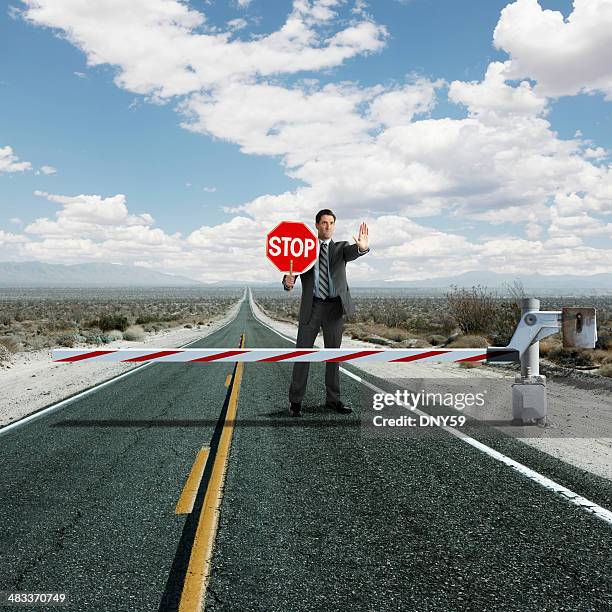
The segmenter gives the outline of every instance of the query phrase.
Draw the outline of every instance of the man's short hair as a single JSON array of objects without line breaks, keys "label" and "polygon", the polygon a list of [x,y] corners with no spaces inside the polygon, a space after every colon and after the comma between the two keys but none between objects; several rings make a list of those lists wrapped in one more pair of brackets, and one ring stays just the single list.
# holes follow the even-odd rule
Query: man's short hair
[{"label": "man's short hair", "polygon": [[315,219],[317,225],[320,221],[322,216],[326,215],[331,216],[334,218],[334,223],[336,219],[336,216],[331,209],[322,209],[316,214],[316,218]]}]

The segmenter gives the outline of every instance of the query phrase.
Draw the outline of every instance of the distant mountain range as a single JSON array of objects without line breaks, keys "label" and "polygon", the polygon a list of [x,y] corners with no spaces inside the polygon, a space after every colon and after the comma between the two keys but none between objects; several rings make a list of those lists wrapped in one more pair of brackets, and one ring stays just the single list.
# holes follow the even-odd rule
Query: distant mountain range
[{"label": "distant mountain range", "polygon": [[141,267],[102,263],[89,263],[72,265],[56,264],[49,264],[37,262],[0,262],[0,287],[169,287],[204,286],[203,284],[190,278],[161,273]]},{"label": "distant mountain range", "polygon": [[[272,282],[232,282],[205,284],[190,278],[157,272],[142,267],[102,263],[91,263],[71,265],[30,262],[0,262],[0,287],[222,287],[251,285],[255,287],[269,287],[280,288],[280,280]],[[468,287],[480,285],[493,289],[511,285],[518,279],[530,293],[548,294],[553,293],[581,293],[593,290],[599,293],[612,293],[612,274],[607,273],[588,276],[568,275],[555,275],[549,276],[538,274],[523,275],[478,271],[471,271],[452,277],[431,278],[422,280],[368,283],[363,281],[350,283],[351,287],[366,288],[410,289],[420,292],[434,292],[447,289],[453,285]]]},{"label": "distant mountain range", "polygon": [[441,277],[422,280],[389,282],[384,285],[393,287],[428,288],[445,288],[454,285],[468,287],[479,285],[490,287],[501,287],[505,284],[512,284],[516,281],[520,281],[525,288],[536,289],[599,289],[612,291],[612,274],[604,273],[587,276],[581,275],[505,274],[485,271],[471,271],[452,277]]}]

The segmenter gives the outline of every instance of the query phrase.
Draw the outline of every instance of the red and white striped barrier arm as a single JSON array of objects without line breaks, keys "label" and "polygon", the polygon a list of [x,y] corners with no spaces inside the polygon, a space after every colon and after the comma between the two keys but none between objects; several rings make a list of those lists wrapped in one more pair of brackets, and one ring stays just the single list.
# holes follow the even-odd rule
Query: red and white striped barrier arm
[{"label": "red and white striped barrier arm", "polygon": [[518,351],[506,348],[491,347],[485,348],[451,349],[369,349],[363,350],[335,348],[291,349],[263,348],[201,348],[139,349],[135,348],[119,349],[52,349],[52,361],[64,363],[103,361],[132,363],[139,362],[154,362],[167,363],[171,362],[190,363],[235,362],[344,362],[357,361],[406,363],[415,361],[428,362],[509,362],[518,360]]}]

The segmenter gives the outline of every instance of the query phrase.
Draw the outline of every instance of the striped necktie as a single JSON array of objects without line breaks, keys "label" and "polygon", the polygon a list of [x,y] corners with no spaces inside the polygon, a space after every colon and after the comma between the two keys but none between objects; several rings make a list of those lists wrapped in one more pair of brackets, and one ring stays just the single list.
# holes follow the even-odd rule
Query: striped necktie
[{"label": "striped necktie", "polygon": [[320,245],[319,264],[319,294],[322,299],[326,299],[329,295],[329,282],[328,259],[327,243],[322,242]]}]

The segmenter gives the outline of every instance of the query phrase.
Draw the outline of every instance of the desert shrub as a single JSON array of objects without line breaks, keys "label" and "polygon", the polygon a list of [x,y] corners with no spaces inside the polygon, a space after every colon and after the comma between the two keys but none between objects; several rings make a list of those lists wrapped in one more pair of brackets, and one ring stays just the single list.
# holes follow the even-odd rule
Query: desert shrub
[{"label": "desert shrub", "polygon": [[589,367],[594,365],[589,351],[584,351],[580,349],[568,349],[558,346],[549,352],[548,357],[557,364],[568,367]]},{"label": "desert shrub", "polygon": [[485,288],[478,286],[467,289],[454,286],[447,294],[447,299],[450,312],[461,331],[465,334],[475,334],[489,331],[491,322],[496,317],[496,306],[494,298]]},{"label": "desert shrub", "polygon": [[439,328],[441,333],[445,335],[445,336],[449,336],[456,328],[456,324],[455,320],[451,315],[445,314],[440,317]]},{"label": "desert shrub", "polygon": [[7,362],[9,361],[11,357],[11,353],[4,345],[0,344],[0,363]]},{"label": "desert shrub", "polygon": [[108,338],[108,342],[125,339],[123,333],[118,330],[114,329],[107,332],[105,335]]},{"label": "desert shrub", "polygon": [[82,334],[83,341],[88,344],[92,344],[99,345],[103,343],[103,338],[104,334],[100,333],[92,332],[87,332]]},{"label": "desert shrub", "polygon": [[447,337],[442,335],[432,334],[427,337],[427,341],[432,345],[440,345],[442,344],[446,341]]},{"label": "desert shrub", "polygon": [[465,335],[457,338],[452,342],[448,346],[452,348],[483,348],[489,346],[489,341],[485,337],[477,335]]},{"label": "desert shrub", "polygon": [[106,314],[101,317],[96,323],[96,324],[103,332],[113,330],[118,330],[122,332],[126,331],[129,325],[128,319],[122,315],[116,315]]},{"label": "desert shrub", "polygon": [[612,353],[609,351],[598,349],[591,349],[589,353],[591,360],[594,364],[598,364],[606,362],[604,360],[608,358]]},{"label": "desert shrub", "polygon": [[192,329],[193,327],[193,325],[191,324],[186,324],[185,323],[184,328]]},{"label": "desert shrub", "polygon": [[160,318],[156,315],[146,314],[148,315],[141,315],[136,318],[135,323],[138,325],[145,325],[151,323],[159,322]]},{"label": "desert shrub", "polygon": [[3,346],[8,352],[13,353],[19,352],[23,348],[21,344],[18,340],[13,337],[8,336],[6,337],[0,338],[0,346]]},{"label": "desert shrub", "polygon": [[519,294],[520,288],[512,288],[513,299],[501,299],[484,287],[476,286],[470,289],[454,286],[446,295],[449,312],[463,334],[470,335],[487,335],[491,340],[492,345],[503,346],[507,345],[513,334],[520,319],[520,309],[515,298]]},{"label": "desert shrub", "polygon": [[612,363],[610,363],[603,365],[599,370],[599,374],[606,377],[612,377]]},{"label": "desert shrub", "polygon": [[143,328],[135,325],[136,326],[131,326],[126,329],[123,333],[123,339],[129,341],[141,341],[144,339],[145,335]]},{"label": "desert shrub", "polygon": [[55,338],[55,344],[59,346],[65,346],[63,347],[74,348],[76,341],[76,336],[73,334],[65,334]]},{"label": "desert shrub", "polygon": [[517,303],[513,301],[502,301],[497,303],[497,308],[495,317],[491,324],[488,335],[489,335],[493,346],[506,346],[510,341],[515,331],[521,316],[521,311]]},{"label": "desert shrub", "polygon": [[39,350],[51,346],[50,339],[45,335],[40,334],[35,336],[31,337],[28,343],[30,348],[34,350]]},{"label": "desert shrub", "polygon": [[612,334],[605,333],[598,334],[598,338],[595,347],[598,349],[608,350],[612,349]]},{"label": "desert shrub", "polygon": [[552,350],[558,349],[561,345],[560,341],[558,337],[552,336],[554,337],[548,337],[541,341],[540,341],[539,345],[540,355],[543,356],[548,356]]}]

